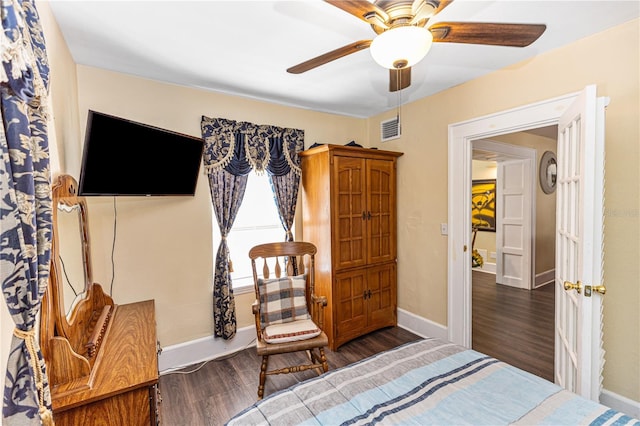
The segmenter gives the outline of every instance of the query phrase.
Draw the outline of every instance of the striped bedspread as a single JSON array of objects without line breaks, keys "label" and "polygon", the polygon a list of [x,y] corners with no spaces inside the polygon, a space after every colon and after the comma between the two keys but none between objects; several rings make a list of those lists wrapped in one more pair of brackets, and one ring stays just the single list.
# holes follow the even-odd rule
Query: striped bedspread
[{"label": "striped bedspread", "polygon": [[640,421],[564,390],[554,384],[480,353],[437,339],[426,339],[407,344],[299,384],[270,396],[239,413],[229,421],[228,425],[291,425],[296,424],[319,425],[401,424],[424,425],[504,425],[508,424],[531,425],[536,424],[559,425],[629,425],[640,426]]}]

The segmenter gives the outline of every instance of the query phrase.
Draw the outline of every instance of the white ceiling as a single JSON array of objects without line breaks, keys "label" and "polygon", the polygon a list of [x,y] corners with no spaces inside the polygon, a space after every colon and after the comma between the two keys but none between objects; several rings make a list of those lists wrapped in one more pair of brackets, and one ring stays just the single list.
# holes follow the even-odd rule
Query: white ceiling
[{"label": "white ceiling", "polygon": [[525,48],[435,43],[425,59],[413,67],[412,85],[398,94],[388,92],[388,71],[375,63],[366,49],[299,75],[289,74],[285,70],[291,66],[358,40],[373,38],[375,34],[368,24],[322,0],[274,1],[182,1],[50,0],[50,5],[76,63],[166,82],[321,111],[360,117],[368,117],[396,107],[399,103],[413,101],[569,43],[640,16],[640,3],[636,0],[616,1],[612,0],[534,1],[508,0],[487,1],[457,0],[431,20],[430,24],[441,21],[520,23],[541,23],[547,25],[547,30],[538,41]]}]

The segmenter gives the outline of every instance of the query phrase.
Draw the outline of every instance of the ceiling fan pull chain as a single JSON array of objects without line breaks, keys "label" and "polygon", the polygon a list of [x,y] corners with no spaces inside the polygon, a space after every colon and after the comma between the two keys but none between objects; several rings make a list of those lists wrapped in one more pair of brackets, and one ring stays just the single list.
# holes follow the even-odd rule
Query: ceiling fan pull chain
[{"label": "ceiling fan pull chain", "polygon": [[400,68],[396,68],[397,78],[397,82],[398,84],[396,92],[397,94],[397,123],[399,131],[400,129],[400,119],[401,105],[402,99],[401,94],[402,80],[401,82],[402,75],[401,70]]}]

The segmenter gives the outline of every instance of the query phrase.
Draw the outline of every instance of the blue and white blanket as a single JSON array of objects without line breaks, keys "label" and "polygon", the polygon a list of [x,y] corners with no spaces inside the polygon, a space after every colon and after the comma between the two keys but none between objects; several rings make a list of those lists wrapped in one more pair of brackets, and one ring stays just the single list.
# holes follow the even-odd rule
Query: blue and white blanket
[{"label": "blue and white blanket", "polygon": [[531,425],[536,424],[559,425],[627,425],[640,426],[640,421],[563,389],[550,382],[475,351],[437,339],[424,339],[384,352],[343,368],[332,371],[274,394],[246,409],[232,418],[227,425],[361,425],[365,424],[414,425]]}]

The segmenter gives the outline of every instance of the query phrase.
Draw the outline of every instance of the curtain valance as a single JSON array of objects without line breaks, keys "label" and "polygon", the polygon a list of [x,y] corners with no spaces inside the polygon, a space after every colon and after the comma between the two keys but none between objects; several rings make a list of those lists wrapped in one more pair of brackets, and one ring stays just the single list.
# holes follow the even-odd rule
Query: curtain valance
[{"label": "curtain valance", "polygon": [[247,122],[242,122],[221,118],[210,118],[203,115],[201,123],[202,134],[205,141],[204,158],[205,170],[209,173],[213,171],[224,170],[236,176],[246,175],[253,170],[258,173],[266,171],[272,176],[283,176],[292,172],[300,176],[300,160],[297,154],[304,149],[304,130],[285,128],[268,125],[259,125]]}]

